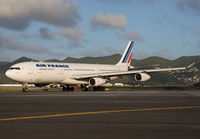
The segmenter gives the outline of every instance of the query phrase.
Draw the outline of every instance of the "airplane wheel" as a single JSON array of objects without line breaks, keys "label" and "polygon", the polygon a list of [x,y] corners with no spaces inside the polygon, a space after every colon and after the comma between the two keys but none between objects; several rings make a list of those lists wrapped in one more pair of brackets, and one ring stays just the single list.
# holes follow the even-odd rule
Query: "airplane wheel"
[{"label": "airplane wheel", "polygon": [[89,88],[86,87],[82,87],[82,91],[88,91]]},{"label": "airplane wheel", "polygon": [[74,87],[71,87],[67,86],[62,88],[63,92],[68,91],[74,91]]},{"label": "airplane wheel", "polygon": [[45,92],[47,92],[49,90],[45,88],[45,89],[42,90]]},{"label": "airplane wheel", "polygon": [[22,88],[22,92],[28,92],[28,88]]},{"label": "airplane wheel", "polygon": [[71,86],[70,91],[74,91],[74,87],[72,87]]},{"label": "airplane wheel", "polygon": [[93,91],[104,91],[105,89],[105,88],[98,86],[94,87],[93,86]]},{"label": "airplane wheel", "polygon": [[81,85],[82,92],[83,91],[88,91],[90,89],[85,85]]},{"label": "airplane wheel", "polygon": [[67,86],[68,87],[63,87],[62,91],[63,89],[63,92],[68,91],[72,90],[71,89],[71,88]]},{"label": "airplane wheel", "polygon": [[88,88],[86,87],[85,86],[84,91],[88,91]]},{"label": "airplane wheel", "polygon": [[65,92],[66,90],[65,86],[64,88],[63,86],[62,91]]}]

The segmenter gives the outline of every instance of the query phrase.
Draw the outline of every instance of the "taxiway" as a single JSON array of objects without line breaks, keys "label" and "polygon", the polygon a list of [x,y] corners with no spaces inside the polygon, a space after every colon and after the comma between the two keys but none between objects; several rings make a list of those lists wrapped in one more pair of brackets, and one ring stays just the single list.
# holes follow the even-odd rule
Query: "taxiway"
[{"label": "taxiway", "polygon": [[130,139],[135,138],[160,138],[164,139],[173,138],[178,138],[182,139],[187,138],[199,138],[200,134],[200,91],[157,91],[150,90],[152,91],[125,91],[91,92],[30,92],[26,93],[16,92],[0,92],[0,139],[27,138],[31,139],[38,138],[67,138],[74,139],[78,138],[97,139],[107,138],[111,139],[122,138]]}]

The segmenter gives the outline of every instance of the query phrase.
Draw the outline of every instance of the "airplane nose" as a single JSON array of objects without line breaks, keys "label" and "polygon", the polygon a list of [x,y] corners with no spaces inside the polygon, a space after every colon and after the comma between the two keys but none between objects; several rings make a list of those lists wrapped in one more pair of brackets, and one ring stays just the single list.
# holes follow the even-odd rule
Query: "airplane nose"
[{"label": "airplane nose", "polygon": [[8,69],[5,74],[9,79],[11,75],[11,73]]}]

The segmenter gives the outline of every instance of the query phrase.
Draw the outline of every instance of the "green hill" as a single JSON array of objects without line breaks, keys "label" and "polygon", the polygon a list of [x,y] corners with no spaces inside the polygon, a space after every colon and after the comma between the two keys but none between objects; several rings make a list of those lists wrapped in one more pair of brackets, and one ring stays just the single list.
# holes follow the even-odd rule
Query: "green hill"
[{"label": "green hill", "polygon": [[48,59],[50,60],[45,60],[45,62],[62,62],[62,61],[55,59]]},{"label": "green hill", "polygon": [[36,60],[29,58],[25,57],[21,57],[11,63],[12,64],[14,64],[22,62],[32,61],[36,61]]},{"label": "green hill", "polygon": [[63,62],[72,63],[84,63],[99,64],[116,64],[120,59],[121,55],[120,54],[116,54],[114,55],[102,57],[91,57],[75,58],[69,57],[63,60]]},{"label": "green hill", "polygon": [[135,60],[133,59],[131,63],[133,65],[136,67],[140,66],[151,65],[159,64],[161,68],[162,67],[168,67],[170,63],[170,60],[159,57],[157,57],[153,56],[155,57],[150,57],[145,59],[139,60]]}]

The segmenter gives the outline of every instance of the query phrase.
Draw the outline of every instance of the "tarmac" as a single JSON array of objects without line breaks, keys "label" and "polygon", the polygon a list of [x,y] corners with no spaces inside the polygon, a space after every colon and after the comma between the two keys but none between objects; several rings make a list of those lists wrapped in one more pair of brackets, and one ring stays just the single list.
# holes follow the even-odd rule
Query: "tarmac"
[{"label": "tarmac", "polygon": [[78,139],[134,139],[132,138],[141,139],[145,138],[152,139],[189,139],[200,139],[200,90],[150,90],[135,90],[133,91],[113,91],[91,92],[30,92],[26,93],[18,92],[0,92],[0,139],[36,139],[44,138],[53,139],[57,138]]}]

